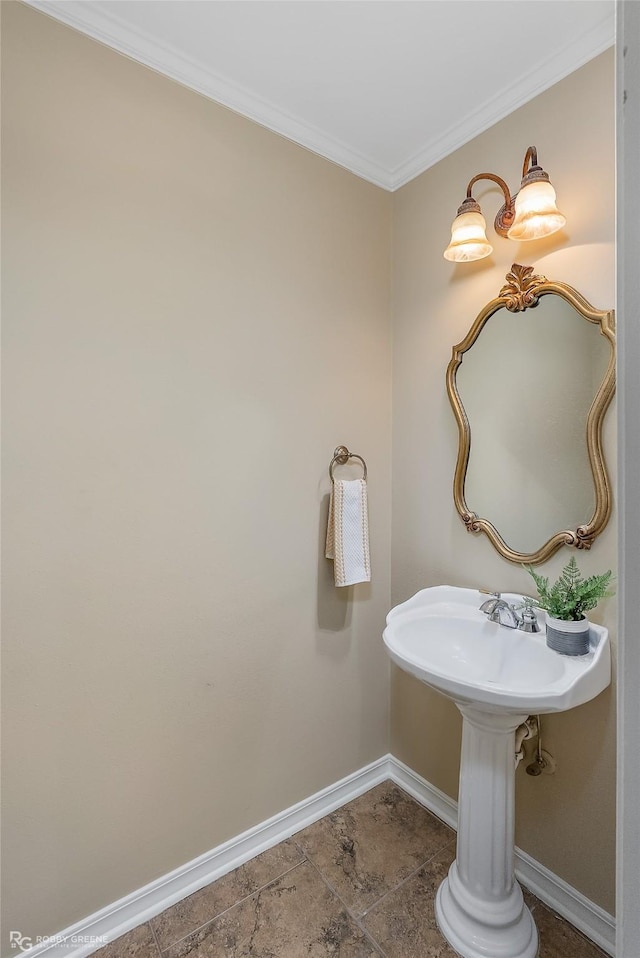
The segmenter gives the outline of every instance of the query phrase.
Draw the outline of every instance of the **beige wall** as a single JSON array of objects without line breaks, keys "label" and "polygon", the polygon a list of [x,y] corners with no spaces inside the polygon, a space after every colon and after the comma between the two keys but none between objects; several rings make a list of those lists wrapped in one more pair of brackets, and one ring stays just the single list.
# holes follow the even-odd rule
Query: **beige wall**
[{"label": "beige wall", "polygon": [[[393,538],[392,553],[392,603],[400,602],[422,587],[443,583],[531,593],[531,580],[522,569],[498,557],[486,537],[468,534],[452,502],[452,483],[457,447],[457,429],[445,390],[445,372],[453,345],[463,339],[481,307],[497,294],[513,261],[531,265],[550,279],[564,281],[578,288],[599,309],[614,306],[614,57],[610,50],[495,126],[403,188],[394,198]],[[615,699],[611,689],[594,701],[570,712],[542,719],[545,744],[559,763],[555,776],[530,778],[521,767],[517,776],[517,844],[608,911],[613,911],[615,863]],[[495,238],[493,256],[479,263],[455,266],[442,258],[452,220],[470,178],[480,170],[497,170],[516,190],[524,152],[533,142],[558,191],[559,205],[569,221],[565,232],[528,247]],[[453,797],[457,791],[460,719],[454,706],[395,668],[392,677],[392,752]],[[591,552],[577,556],[587,574],[616,566],[615,516]],[[501,202],[498,189],[481,183],[476,193],[490,223]],[[615,466],[615,410],[611,407],[606,422],[606,453],[609,464]],[[615,639],[615,601],[610,601],[592,616],[610,626]],[[544,574],[555,576],[570,555],[566,548],[544,566]],[[498,356],[500,362],[523,363],[536,359],[525,354]]]},{"label": "beige wall", "polygon": [[[390,194],[19,4],[3,5],[4,499],[4,894],[4,953],[9,927],[34,937],[59,930],[387,753],[389,665],[380,638],[389,602],[390,508]],[[328,489],[327,467],[335,445],[345,442],[367,459],[369,471],[373,582],[336,593],[322,551]]]},{"label": "beige wall", "polygon": [[[468,536],[453,507],[450,491],[458,436],[443,384],[450,353],[516,259],[578,287],[599,308],[613,303],[613,56],[605,54],[391,196],[331,164],[16,3],[3,3],[4,529],[4,925],[32,935],[53,933],[382,755],[388,748],[388,666],[379,637],[389,602],[389,558],[394,571],[392,602],[436,582],[530,590],[526,574],[497,557],[486,539]],[[534,780],[518,772],[518,844],[608,910],[613,910],[614,697],[609,693],[581,708],[544,722],[546,744],[559,762],[556,776]],[[568,235],[537,244],[533,253],[497,239],[492,259],[464,268],[443,261],[449,225],[470,176],[482,168],[502,170],[515,187],[524,149],[533,140],[552,175],[569,221]],[[344,441],[369,463],[373,584],[336,593],[322,554],[330,452]],[[456,793],[460,722],[454,706],[393,670],[392,751],[449,794]],[[613,523],[580,564],[595,572],[616,563]],[[390,247],[395,211],[393,458],[391,454]],[[613,409],[607,419],[606,454],[613,456]],[[392,460],[394,471],[394,541],[390,543]],[[603,619],[613,628],[616,603],[609,601]],[[567,557],[563,553],[544,568],[553,574]],[[484,198],[488,214],[499,202],[492,192]]]}]

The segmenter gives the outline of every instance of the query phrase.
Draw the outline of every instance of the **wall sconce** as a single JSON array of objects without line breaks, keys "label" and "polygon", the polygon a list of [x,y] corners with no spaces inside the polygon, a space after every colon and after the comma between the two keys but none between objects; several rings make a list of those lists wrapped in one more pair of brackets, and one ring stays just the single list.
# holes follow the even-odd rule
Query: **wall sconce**
[{"label": "wall sconce", "polygon": [[472,196],[472,187],[479,180],[488,179],[499,185],[503,192],[505,201],[495,218],[494,227],[499,235],[515,241],[528,241],[549,235],[561,229],[566,224],[566,218],[556,207],[556,194],[547,174],[538,164],[536,147],[530,146],[525,155],[520,190],[512,197],[504,180],[493,173],[482,173],[474,176],[468,184],[466,197],[459,209],[452,225],[450,244],[444,252],[445,259],[455,262],[466,262],[481,259],[489,255],[493,249],[486,238],[486,223],[478,203]]}]

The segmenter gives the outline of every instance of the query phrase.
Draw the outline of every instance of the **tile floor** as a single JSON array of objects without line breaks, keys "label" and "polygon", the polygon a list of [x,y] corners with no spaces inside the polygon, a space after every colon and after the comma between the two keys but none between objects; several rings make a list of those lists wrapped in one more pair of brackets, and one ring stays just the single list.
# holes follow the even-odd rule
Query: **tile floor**
[{"label": "tile floor", "polygon": [[[434,894],[455,855],[455,833],[391,782],[385,782],[174,906],[97,952],[98,958],[288,958],[381,958],[456,958],[454,953],[439,933],[434,916]],[[526,891],[540,934],[540,958],[606,958],[603,952]]]}]

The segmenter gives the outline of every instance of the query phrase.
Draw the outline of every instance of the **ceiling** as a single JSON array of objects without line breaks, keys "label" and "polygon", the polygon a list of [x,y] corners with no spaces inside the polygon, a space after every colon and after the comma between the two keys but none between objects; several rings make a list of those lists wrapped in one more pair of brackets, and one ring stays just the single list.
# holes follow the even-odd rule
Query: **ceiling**
[{"label": "ceiling", "polygon": [[389,190],[396,189],[610,46],[614,41],[615,0],[26,0],[30,5]]}]

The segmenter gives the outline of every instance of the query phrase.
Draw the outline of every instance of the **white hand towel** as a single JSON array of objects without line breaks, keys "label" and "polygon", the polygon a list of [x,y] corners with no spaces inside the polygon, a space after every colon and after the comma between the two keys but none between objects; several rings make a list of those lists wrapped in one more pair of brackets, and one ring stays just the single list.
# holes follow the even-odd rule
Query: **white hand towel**
[{"label": "white hand towel", "polygon": [[335,586],[340,587],[371,580],[369,541],[367,488],[366,480],[361,479],[356,480],[336,480],[332,482],[326,543],[326,557],[334,560],[334,572]]}]

